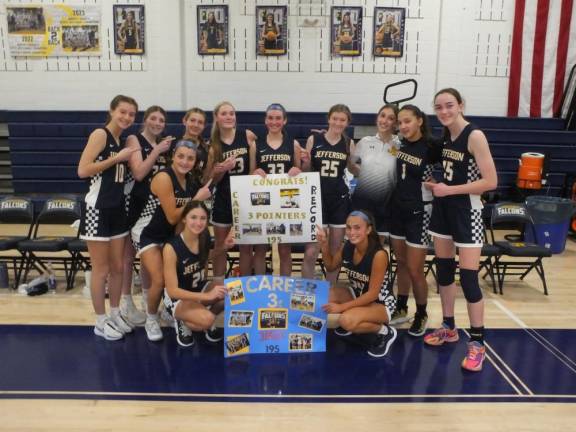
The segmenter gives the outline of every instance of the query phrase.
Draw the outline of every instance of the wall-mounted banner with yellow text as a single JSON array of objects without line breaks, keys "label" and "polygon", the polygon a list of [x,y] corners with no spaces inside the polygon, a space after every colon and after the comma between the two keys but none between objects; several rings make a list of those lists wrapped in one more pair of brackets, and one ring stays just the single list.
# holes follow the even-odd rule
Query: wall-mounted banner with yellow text
[{"label": "wall-mounted banner with yellow text", "polygon": [[6,13],[8,29],[8,40],[11,56],[40,56],[44,57],[57,56],[97,56],[101,55],[100,45],[101,41],[100,23],[101,19],[101,7],[96,5],[44,4],[40,5],[18,4],[6,5]]},{"label": "wall-mounted banner with yellow text", "polygon": [[326,342],[327,315],[321,307],[328,302],[329,283],[326,281],[266,275],[226,279],[224,283],[228,291],[225,301],[224,344],[224,357],[232,357],[244,354],[264,353],[268,354],[314,352],[326,352]]},{"label": "wall-mounted banner with yellow text", "polygon": [[319,173],[313,173],[304,173],[291,177],[286,174],[276,174],[263,177],[255,175],[245,176],[230,176],[233,222],[236,232],[236,244],[297,243],[316,242],[316,224],[322,225],[320,182]]}]

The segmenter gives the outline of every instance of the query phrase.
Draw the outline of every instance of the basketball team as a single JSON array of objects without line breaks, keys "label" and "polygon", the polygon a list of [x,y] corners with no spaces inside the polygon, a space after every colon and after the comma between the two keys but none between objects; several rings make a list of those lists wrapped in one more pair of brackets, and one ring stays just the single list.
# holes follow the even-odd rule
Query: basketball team
[{"label": "basketball team", "polygon": [[[210,140],[203,139],[207,116],[199,107],[188,110],[183,119],[182,137],[165,136],[167,113],[159,106],[150,106],[144,113],[141,130],[136,135],[122,136],[134,123],[139,106],[133,98],[118,94],[111,102],[106,125],[91,132],[79,162],[78,175],[90,181],[84,202],[79,235],[87,242],[92,266],[90,281],[91,298],[96,315],[95,334],[109,340],[119,340],[143,323],[149,341],[162,340],[159,307],[164,303],[163,318],[173,320],[178,344],[189,347],[195,343],[195,332],[203,332],[210,343],[222,340],[222,330],[216,327],[215,318],[223,309],[227,250],[235,246],[230,193],[230,176],[280,174],[296,176],[303,172],[319,172],[324,226],[316,226],[318,242],[305,244],[301,276],[314,279],[316,262],[320,252],[331,287],[328,303],[322,307],[327,313],[339,314],[337,336],[361,343],[372,357],[385,357],[397,336],[395,325],[411,321],[408,335],[423,338],[425,344],[435,346],[454,344],[460,337],[454,318],[457,267],[470,321],[467,351],[461,367],[471,371],[480,371],[485,357],[484,336],[484,301],[477,276],[484,233],[481,194],[497,187],[497,174],[485,134],[464,118],[464,103],[459,91],[448,87],[436,93],[432,106],[443,129],[441,138],[432,138],[425,113],[415,105],[384,105],[376,115],[377,134],[355,142],[345,134],[353,119],[348,107],[340,103],[329,108],[327,129],[311,133],[304,146],[286,133],[287,113],[282,105],[274,103],[266,109],[264,121],[268,133],[258,136],[237,124],[234,105],[223,101],[214,108]],[[425,259],[433,244],[443,317],[441,327],[427,332],[427,309],[428,287],[425,275]],[[268,245],[238,245],[240,275],[265,274]],[[139,257],[145,312],[138,310],[131,296],[132,272],[135,257]],[[292,275],[291,244],[278,244],[281,276]],[[382,245],[389,244],[397,262],[395,280],[391,278],[389,254]],[[356,176],[356,187],[351,195],[345,170]],[[413,292],[416,308],[413,314],[408,313],[409,291]],[[337,283],[341,268],[348,275],[347,281]],[[212,279],[205,276],[209,260],[212,264]],[[104,303],[109,294],[109,315]],[[211,199],[211,211],[204,203]],[[391,289],[396,280],[397,294]],[[436,167],[441,175],[432,176]]]}]

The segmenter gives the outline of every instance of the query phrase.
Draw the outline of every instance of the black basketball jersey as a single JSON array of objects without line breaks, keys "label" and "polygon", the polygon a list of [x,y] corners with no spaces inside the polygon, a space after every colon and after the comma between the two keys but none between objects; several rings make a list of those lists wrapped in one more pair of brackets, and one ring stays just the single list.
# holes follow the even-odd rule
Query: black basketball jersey
[{"label": "black basketball jersey", "polygon": [[136,23],[133,22],[131,23],[126,22],[124,29],[125,33],[125,43],[124,48],[127,49],[135,49],[137,45],[136,34]]},{"label": "black basketball jersey", "polygon": [[207,38],[206,40],[208,49],[213,48],[217,48],[219,44],[218,41],[218,36],[219,26],[220,25],[215,22],[211,23],[207,22],[206,24],[206,28]]},{"label": "black basketball jersey", "polygon": [[[134,185],[131,191],[131,195],[144,199],[148,197],[150,190],[150,183],[153,176],[161,170],[166,168],[168,164],[168,160],[165,153],[158,156],[150,172],[140,181],[136,181],[132,178],[134,181]],[[140,133],[136,135],[141,149],[142,161],[146,160],[150,155],[155,147]]]},{"label": "black basketball jersey", "polygon": [[241,175],[245,175],[249,174],[250,167],[249,166],[249,145],[246,136],[246,130],[237,128],[235,134],[233,142],[229,144],[222,143],[222,161],[234,155],[236,162],[235,167],[231,170],[225,173],[222,178],[218,183],[216,189],[216,194],[221,195],[230,199],[230,176]]},{"label": "black basketball jersey", "polygon": [[[453,142],[449,136],[444,139],[442,151],[443,179],[444,183],[448,185],[458,185],[470,183],[481,179],[481,173],[473,155],[468,151],[468,142],[471,131],[478,129],[474,125],[468,124]],[[467,194],[451,195],[443,198],[453,204],[467,208],[482,208],[483,206],[479,195]]]},{"label": "black basketball jersey", "polygon": [[170,239],[168,242],[172,247],[176,255],[176,269],[178,281],[178,287],[185,290],[195,292],[200,292],[204,287],[206,283],[205,266],[200,261],[200,255],[192,252],[185,243],[181,234]]},{"label": "black basketball jersey", "polygon": [[[144,236],[148,238],[162,242],[174,235],[174,226],[169,223],[161,206],[159,198],[151,191],[149,195],[148,200],[139,218],[133,228],[133,232],[140,236]],[[197,192],[200,186],[191,176],[187,176],[186,181],[186,187],[182,188],[172,168],[169,167],[161,171],[169,175],[173,186],[174,195],[176,199],[176,208],[184,207],[194,196]]]},{"label": "black basketball jersey", "polygon": [[262,169],[268,174],[282,174],[287,173],[294,165],[294,140],[285,134],[283,136],[283,140],[280,147],[276,149],[274,149],[268,145],[266,138],[256,141],[256,167]]},{"label": "black basketball jersey", "polygon": [[[124,206],[124,184],[126,171],[127,167],[125,162],[120,162],[98,173],[90,178],[89,190],[85,198],[86,205],[99,209],[108,208],[114,208]],[[123,141],[117,142],[110,131],[104,127],[103,129],[106,133],[106,143],[103,149],[96,158],[96,162],[104,161],[116,155],[125,146]]]},{"label": "black basketball jersey", "polygon": [[337,144],[331,145],[326,139],[324,134],[313,134],[314,143],[311,152],[311,162],[313,170],[320,173],[320,180],[322,196],[329,195],[341,195],[349,192],[347,184],[345,180],[345,169],[347,164],[349,150],[349,140],[343,136]]},{"label": "black basketball jersey", "polygon": [[[343,246],[342,255],[342,267],[348,275],[351,290],[353,291],[356,298],[369,291],[369,283],[371,275],[373,262],[375,254],[382,249],[379,248],[366,253],[362,259],[358,264],[354,264],[353,258],[355,246],[347,240]],[[394,311],[396,300],[394,296],[390,282],[390,273],[387,271],[381,287],[377,302],[386,305],[391,313]]]},{"label": "black basketball jersey", "polygon": [[431,202],[433,198],[432,192],[424,187],[423,182],[429,180],[432,174],[434,164],[440,161],[439,146],[433,146],[431,141],[424,137],[412,143],[402,138],[400,150],[396,153],[396,173],[397,181],[394,193],[394,199],[396,203],[410,205],[421,205],[424,203]]}]

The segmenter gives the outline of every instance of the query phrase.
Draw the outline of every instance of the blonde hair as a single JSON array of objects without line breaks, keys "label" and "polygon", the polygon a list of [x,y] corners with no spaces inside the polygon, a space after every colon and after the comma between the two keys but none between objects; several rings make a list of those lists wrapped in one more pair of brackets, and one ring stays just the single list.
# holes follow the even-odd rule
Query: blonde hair
[{"label": "blonde hair", "polygon": [[213,119],[210,137],[210,145],[212,149],[215,163],[222,162],[222,143],[220,135],[220,129],[216,119],[218,114],[220,110],[223,106],[227,105],[235,109],[231,103],[227,101],[222,101],[214,107],[213,115]]}]

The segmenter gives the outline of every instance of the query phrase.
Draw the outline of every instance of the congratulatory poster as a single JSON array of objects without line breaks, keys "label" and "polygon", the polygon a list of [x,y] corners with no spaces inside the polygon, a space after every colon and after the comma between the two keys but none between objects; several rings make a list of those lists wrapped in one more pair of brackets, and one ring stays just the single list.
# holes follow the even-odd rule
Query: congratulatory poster
[{"label": "congratulatory poster", "polygon": [[297,176],[290,177],[286,174],[269,175],[264,178],[256,175],[231,177],[231,188],[233,223],[236,228],[236,243],[242,244],[295,243],[303,243],[316,241],[316,224],[322,225],[320,182],[319,173],[302,173]]},{"label": "congratulatory poster", "polygon": [[100,30],[101,10],[99,6],[54,4],[46,5],[6,5],[6,12],[8,28],[8,39],[11,56],[39,56],[43,57],[56,56],[97,56],[101,55],[100,44]]}]

